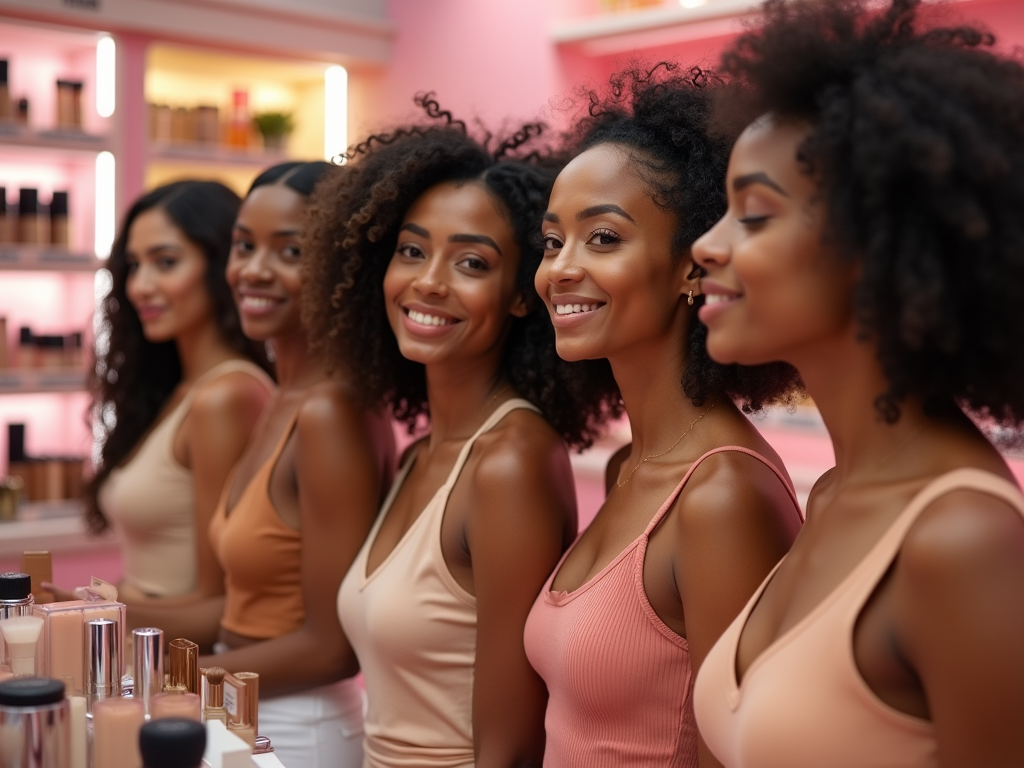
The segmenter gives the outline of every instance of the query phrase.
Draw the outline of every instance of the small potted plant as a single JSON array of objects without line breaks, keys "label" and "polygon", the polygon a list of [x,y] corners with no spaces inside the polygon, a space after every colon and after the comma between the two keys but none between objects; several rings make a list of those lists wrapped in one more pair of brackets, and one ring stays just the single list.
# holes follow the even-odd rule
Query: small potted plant
[{"label": "small potted plant", "polygon": [[294,128],[294,121],[291,113],[279,112],[266,112],[253,115],[253,123],[262,136],[265,150],[280,150],[284,148],[286,138]]}]

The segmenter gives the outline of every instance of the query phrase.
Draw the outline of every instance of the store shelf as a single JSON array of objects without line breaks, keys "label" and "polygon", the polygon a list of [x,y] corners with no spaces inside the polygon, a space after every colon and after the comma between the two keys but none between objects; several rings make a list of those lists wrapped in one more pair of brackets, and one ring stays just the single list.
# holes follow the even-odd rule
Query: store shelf
[{"label": "store shelf", "polygon": [[85,154],[93,156],[99,152],[110,149],[109,139],[105,136],[89,134],[79,131],[33,130],[16,124],[0,122],[0,148],[9,147],[21,150],[34,149],[67,154]]},{"label": "store shelf", "polygon": [[85,525],[83,504],[76,500],[27,503],[19,506],[16,520],[0,522],[0,557],[20,556],[24,551],[43,550],[55,552],[108,549],[116,544],[116,538],[109,532],[100,536],[89,536]]},{"label": "store shelf", "polygon": [[623,12],[557,22],[549,29],[549,37],[556,45],[580,47],[585,53],[595,56],[607,55],[671,44],[691,39],[730,34],[740,29],[736,18],[757,9],[761,0],[708,0],[703,4],[692,7],[670,5],[644,10]]},{"label": "store shelf", "polygon": [[87,373],[84,369],[71,368],[69,369],[38,370],[30,369],[8,369],[0,370],[0,395],[49,393],[80,392],[85,390]]},{"label": "store shelf", "polygon": [[105,264],[92,254],[73,251],[56,246],[40,245],[0,244],[0,270],[82,272],[93,272]]},{"label": "store shelf", "polygon": [[260,168],[286,161],[286,156],[283,151],[268,152],[260,149],[250,151],[233,149],[218,145],[167,145],[152,147],[149,152],[149,163],[159,164],[222,167],[233,167]]}]

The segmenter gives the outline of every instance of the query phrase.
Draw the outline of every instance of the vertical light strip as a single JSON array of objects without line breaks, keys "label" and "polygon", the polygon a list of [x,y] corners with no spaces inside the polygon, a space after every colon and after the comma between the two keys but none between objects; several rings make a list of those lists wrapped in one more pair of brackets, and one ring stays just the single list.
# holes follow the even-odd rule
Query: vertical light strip
[{"label": "vertical light strip", "polygon": [[95,166],[95,209],[94,244],[96,256],[102,259],[109,257],[115,236],[116,222],[115,191],[115,158],[111,152],[105,150],[97,155]]},{"label": "vertical light strip", "polygon": [[103,36],[97,44],[96,53],[96,110],[100,117],[109,117],[114,113],[115,107],[116,78],[115,69],[116,48],[114,40],[109,36]]},{"label": "vertical light strip", "polygon": [[325,73],[325,157],[329,162],[344,153],[348,145],[347,131],[348,113],[348,77],[347,72],[343,67],[335,65],[328,67]]}]

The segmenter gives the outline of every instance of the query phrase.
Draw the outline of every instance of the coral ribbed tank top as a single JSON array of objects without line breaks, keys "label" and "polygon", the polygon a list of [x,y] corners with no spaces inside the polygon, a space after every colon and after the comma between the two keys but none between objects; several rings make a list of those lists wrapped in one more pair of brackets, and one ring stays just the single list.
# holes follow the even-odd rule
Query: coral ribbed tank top
[{"label": "coral ribbed tank top", "polygon": [[191,407],[196,392],[201,385],[228,373],[241,372],[257,378],[270,392],[275,386],[263,369],[248,361],[230,360],[214,367],[196,381],[182,400],[151,432],[129,461],[111,472],[99,492],[99,506],[111,521],[121,542],[124,561],[124,582],[144,594],[161,597],[182,595],[195,588],[198,579],[194,494],[192,471],[179,463],[173,453],[174,438]]},{"label": "coral ribbed tank top", "polygon": [[706,744],[727,768],[936,768],[938,762],[933,724],[900,712],[881,701],[867,686],[856,667],[852,641],[855,624],[863,608],[898,553],[908,530],[924,509],[941,496],[955,490],[970,489],[1002,499],[1024,514],[1024,497],[1016,486],[988,472],[963,468],[938,477],[918,493],[871,550],[818,606],[768,647],[747,670],[740,685],[736,683],[735,661],[740,635],[754,606],[775,573],[776,567],[709,654],[699,673],[695,694],[696,716]]},{"label": "coral ribbed tank top", "polygon": [[697,729],[692,706],[691,667],[687,641],[674,632],[655,614],[644,589],[644,561],[649,538],[673,505],[695,469],[708,457],[724,451],[739,451],[760,460],[777,474],[797,505],[796,497],[782,473],[768,460],[745,447],[725,446],[709,451],[697,459],[658,510],[643,533],[595,576],[572,592],[551,592],[551,584],[576,543],[562,558],[532,608],[524,631],[528,658],[549,689],[549,700],[545,721],[547,738],[543,768],[698,768]]},{"label": "coral ribbed tank top", "polygon": [[526,400],[512,399],[502,404],[464,445],[447,479],[386,558],[370,575],[366,571],[369,551],[388,512],[412,466],[411,460],[402,468],[363,547],[343,581],[337,598],[340,622],[362,666],[368,699],[365,721],[364,764],[367,768],[472,768],[475,762],[472,728],[473,673],[476,655],[476,599],[458,584],[445,563],[441,545],[441,525],[448,498],[477,439],[500,422],[509,412],[518,409],[538,410]]},{"label": "coral ribbed tank top", "polygon": [[298,414],[297,410],[288,423],[273,453],[247,484],[229,513],[226,508],[231,481],[227,482],[209,526],[210,541],[219,562],[225,573],[225,607],[221,624],[225,629],[245,637],[261,639],[276,638],[300,629],[306,619],[301,584],[302,533],[285,524],[273,506],[269,489],[271,476],[293,430]]}]

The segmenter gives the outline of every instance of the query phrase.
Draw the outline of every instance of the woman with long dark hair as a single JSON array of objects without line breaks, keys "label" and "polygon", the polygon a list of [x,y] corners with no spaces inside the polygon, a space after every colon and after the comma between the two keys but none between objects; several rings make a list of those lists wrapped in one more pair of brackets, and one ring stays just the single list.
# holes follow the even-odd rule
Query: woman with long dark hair
[{"label": "woman with long dark hair", "polygon": [[141,197],[130,207],[108,262],[113,286],[101,304],[100,345],[92,376],[93,414],[102,448],[96,471],[87,489],[87,519],[93,532],[114,526],[122,542],[124,572],[118,595],[129,607],[129,622],[134,626],[158,625],[172,636],[188,637],[208,647],[213,643],[222,605],[223,577],[205,534],[224,482],[244,448],[273,387],[263,345],[245,337],[224,274],[240,198],[222,184],[205,181],[180,181],[157,188]]}]

